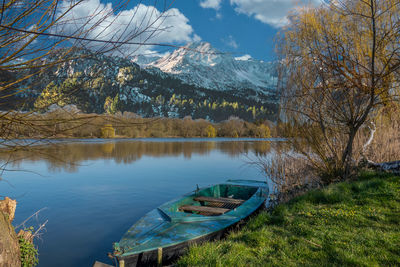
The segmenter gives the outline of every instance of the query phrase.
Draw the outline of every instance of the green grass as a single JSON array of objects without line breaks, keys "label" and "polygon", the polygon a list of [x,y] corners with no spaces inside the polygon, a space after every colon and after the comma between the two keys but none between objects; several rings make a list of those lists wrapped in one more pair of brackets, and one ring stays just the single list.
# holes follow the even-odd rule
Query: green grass
[{"label": "green grass", "polygon": [[246,226],[239,231],[230,233],[226,239],[192,247],[187,254],[178,261],[177,266],[295,266],[299,265],[316,266],[336,265],[345,266],[400,266],[400,178],[391,174],[362,173],[356,181],[334,184],[322,190],[314,190],[285,204],[279,205],[272,213],[262,212],[258,215],[250,219]]}]

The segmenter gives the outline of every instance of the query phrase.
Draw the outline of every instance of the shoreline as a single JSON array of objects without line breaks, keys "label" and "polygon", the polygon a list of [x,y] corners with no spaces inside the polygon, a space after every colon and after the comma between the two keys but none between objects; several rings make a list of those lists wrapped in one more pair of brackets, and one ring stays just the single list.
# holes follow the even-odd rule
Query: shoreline
[{"label": "shoreline", "polygon": [[33,142],[46,144],[46,142],[70,142],[68,141],[75,142],[81,141],[86,142],[100,142],[123,141],[139,141],[158,142],[156,141],[164,142],[162,141],[169,142],[203,142],[207,141],[216,142],[222,142],[227,141],[231,142],[238,141],[263,141],[284,142],[288,140],[286,138],[274,137],[269,138],[247,137],[237,137],[239,138],[231,137],[216,137],[212,138],[204,137],[139,137],[135,138],[127,137],[105,138],[95,138],[63,137],[58,138],[31,138],[9,139],[0,139],[0,142],[27,142],[31,143]]},{"label": "shoreline", "polygon": [[224,239],[219,241],[206,243],[190,248],[188,253],[177,261],[177,266],[261,266],[265,265],[282,266],[288,266],[296,262],[303,265],[314,265],[318,264],[327,265],[396,265],[400,264],[400,248],[395,246],[399,241],[397,225],[400,221],[400,177],[393,174],[368,171],[360,174],[356,180],[335,183],[320,189],[312,189],[284,203],[280,203],[272,209],[262,212],[248,221],[244,227],[237,231],[233,231]]}]

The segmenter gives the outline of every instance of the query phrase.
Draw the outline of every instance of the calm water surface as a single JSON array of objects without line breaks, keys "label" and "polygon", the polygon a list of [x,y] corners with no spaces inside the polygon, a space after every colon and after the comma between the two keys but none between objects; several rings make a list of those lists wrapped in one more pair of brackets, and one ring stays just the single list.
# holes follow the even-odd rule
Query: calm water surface
[{"label": "calm water surface", "polygon": [[251,139],[141,139],[143,140],[95,141],[75,141],[70,143],[39,147],[34,151],[0,156],[2,162],[9,161],[7,168],[15,171],[5,172],[2,176],[6,181],[0,182],[0,195],[16,198],[18,202],[14,226],[18,225],[37,210],[46,208],[26,226],[35,226],[48,220],[45,231],[37,243],[39,247],[39,266],[91,266],[95,260],[112,263],[107,257],[107,252],[112,252],[112,243],[118,241],[123,234],[131,225],[145,214],[163,203],[195,189],[197,183],[200,187],[222,182],[228,179],[252,179],[265,180],[263,174],[256,168],[245,163],[257,155],[272,156],[271,147],[275,141],[263,141]]}]

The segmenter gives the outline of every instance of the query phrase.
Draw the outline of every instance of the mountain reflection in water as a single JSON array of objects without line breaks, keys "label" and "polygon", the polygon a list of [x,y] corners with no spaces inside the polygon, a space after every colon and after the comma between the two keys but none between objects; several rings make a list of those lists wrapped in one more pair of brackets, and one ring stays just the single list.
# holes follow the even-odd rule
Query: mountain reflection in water
[{"label": "mountain reflection in water", "polygon": [[41,161],[46,161],[49,171],[56,172],[61,171],[76,172],[82,163],[89,160],[97,160],[102,159],[113,160],[117,163],[132,163],[140,159],[145,156],[154,157],[182,156],[188,160],[194,155],[208,155],[212,150],[217,150],[232,157],[238,156],[242,154],[254,153],[254,155],[261,156],[270,153],[271,149],[271,141],[260,141],[256,139],[234,139],[234,141],[225,139],[221,141],[217,139],[212,141],[204,141],[183,139],[171,141],[167,141],[163,139],[159,141],[156,139],[151,141],[122,140],[93,142],[94,141],[84,141],[68,143],[56,143],[49,145],[37,146],[26,151],[20,151],[12,153],[6,152],[0,153],[0,160],[3,162],[8,161],[12,167],[18,167],[22,161],[28,161],[32,162]]}]

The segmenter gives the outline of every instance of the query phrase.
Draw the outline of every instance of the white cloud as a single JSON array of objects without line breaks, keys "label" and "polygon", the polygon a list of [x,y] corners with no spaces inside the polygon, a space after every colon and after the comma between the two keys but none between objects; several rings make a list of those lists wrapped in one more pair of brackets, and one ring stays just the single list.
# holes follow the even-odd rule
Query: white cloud
[{"label": "white cloud", "polygon": [[232,5],[237,13],[241,13],[249,16],[253,16],[258,20],[264,23],[271,25],[275,27],[281,27],[285,25],[289,22],[288,18],[288,14],[293,10],[297,8],[306,6],[311,5],[315,6],[321,4],[323,0],[230,0],[231,5]]},{"label": "white cloud", "polygon": [[[187,18],[177,8],[171,8],[163,14],[153,6],[148,6],[140,4],[129,10],[123,10],[117,13],[113,8],[112,3],[103,4],[98,0],[86,0],[72,9],[62,20],[58,27],[51,29],[55,32],[61,32],[64,34],[71,34],[84,35],[85,38],[103,40],[122,41],[129,40],[129,42],[146,43],[184,43],[201,39],[195,33]],[[120,53],[126,55],[138,54],[151,51],[155,46],[140,46],[131,44],[127,44],[117,48]],[[110,44],[95,42],[81,42],[81,44],[92,49],[100,49],[106,45],[110,48]],[[72,1],[63,1],[60,6],[59,10],[59,14],[61,14],[70,7]]]},{"label": "white cloud", "polygon": [[220,9],[222,0],[204,0],[200,2],[200,6],[203,8],[209,8],[213,9],[218,10]]},{"label": "white cloud", "polygon": [[236,60],[246,61],[252,58],[249,54],[245,54],[245,55],[239,57],[235,57],[235,61]]}]

